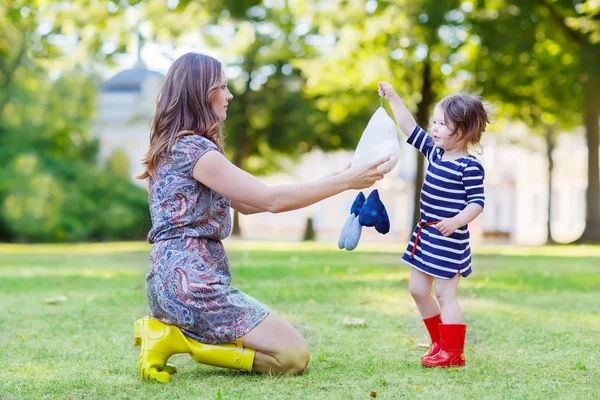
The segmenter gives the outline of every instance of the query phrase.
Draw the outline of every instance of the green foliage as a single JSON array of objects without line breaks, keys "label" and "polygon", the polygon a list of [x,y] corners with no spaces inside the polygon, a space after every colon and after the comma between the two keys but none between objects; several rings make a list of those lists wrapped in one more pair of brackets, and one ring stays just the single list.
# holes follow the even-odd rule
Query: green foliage
[{"label": "green foliage", "polygon": [[474,9],[469,18],[474,25],[473,32],[478,39],[472,50],[479,55],[473,59],[474,82],[482,86],[485,97],[502,105],[502,115],[523,121],[533,129],[556,124],[568,130],[582,121],[583,78],[579,63],[579,49],[571,44],[554,24],[546,9],[528,1],[506,1],[496,7],[489,5]]},{"label": "green foliage", "polygon": [[[214,46],[227,49],[224,62],[230,76],[230,85],[234,96],[226,124],[226,150],[233,162],[253,173],[264,174],[281,168],[286,165],[282,158],[296,158],[316,146],[325,150],[354,147],[358,139],[356,130],[348,129],[354,121],[350,119],[334,124],[311,98],[307,97],[302,89],[306,81],[298,69],[291,66],[290,60],[303,56],[312,51],[295,31],[297,20],[296,10],[286,3],[266,3],[258,5],[254,2],[242,3],[247,5],[243,18],[236,12],[218,13],[212,29],[205,29],[205,39]],[[225,29],[232,29],[234,33],[230,38],[222,34]]]},{"label": "green foliage", "polygon": [[[312,23],[305,40],[322,44],[315,56],[294,60],[296,64],[308,78],[306,93],[316,98],[321,110],[328,111],[330,120],[339,121],[351,115],[371,114],[378,105],[377,81],[388,80],[393,84],[409,108],[416,110],[417,104],[423,100],[423,86],[422,71],[426,63],[431,65],[434,99],[438,99],[461,85],[452,86],[454,73],[466,61],[455,54],[464,41],[464,30],[459,19],[455,20],[450,12],[460,5],[458,1],[409,1],[397,0],[392,2],[372,2],[362,1],[348,2],[327,8],[314,7],[307,9],[303,17]],[[369,8],[367,2],[372,6],[376,3],[376,8]]]},{"label": "green foliage", "polygon": [[117,176],[128,179],[132,176],[130,169],[130,162],[129,158],[127,154],[124,150],[120,149],[116,149],[107,157],[106,164],[106,171],[111,174]]},{"label": "green foliage", "polygon": [[[232,161],[253,173],[266,173],[287,166],[284,158],[294,159],[316,147],[326,150],[354,148],[368,119],[377,107],[376,81],[390,80],[422,124],[427,120],[431,105],[445,95],[470,86],[483,90],[483,96],[502,105],[502,114],[522,120],[533,127],[555,125],[567,128],[598,117],[583,109],[584,98],[597,99],[600,70],[600,6],[597,1],[575,2],[568,0],[502,0],[475,2],[452,0],[416,0],[319,2],[308,0],[288,1],[232,0],[110,0],[65,2],[61,0],[36,1],[17,0],[0,4],[0,165],[4,179],[0,184],[0,240],[64,240],[140,236],[133,231],[148,217],[141,207],[144,190],[128,183],[128,164],[121,153],[110,156],[105,172],[94,167],[99,145],[88,136],[89,122],[93,117],[98,79],[94,78],[96,66],[111,64],[117,55],[131,51],[133,31],[143,40],[176,46],[181,35],[196,36],[221,51],[234,96],[226,126],[226,150]],[[55,212],[64,213],[64,218],[56,218]],[[101,203],[104,197],[116,203]]]},{"label": "green foliage", "polygon": [[[103,43],[97,35],[88,35],[90,28],[105,29],[110,21],[110,14],[119,15],[118,8],[111,12],[105,5],[93,3],[84,8],[85,2],[73,2],[69,8],[62,7],[59,3],[50,1],[42,4],[13,2],[0,8],[0,240],[25,241],[69,241],[125,238],[142,238],[147,230],[148,222],[147,194],[143,189],[133,185],[122,167],[118,167],[118,160],[111,160],[107,171],[100,170],[96,165],[98,143],[89,137],[89,124],[94,115],[97,78],[81,65],[73,67],[65,53],[70,47],[59,45],[61,35],[79,35],[79,49],[89,56]],[[109,53],[103,53],[103,61]]]},{"label": "green foliage", "polygon": [[[569,129],[583,121],[588,149],[588,163],[586,197],[586,227],[579,241],[583,242],[600,243],[600,187],[599,156],[600,128],[598,122],[600,118],[600,4],[596,1],[582,2],[567,0],[539,0],[534,2],[522,0],[505,0],[494,2],[485,2],[476,9],[471,19],[478,34],[481,56],[475,64],[476,78],[489,94],[495,97],[504,105],[503,110],[509,115],[525,121],[528,125],[550,133],[555,128]],[[550,147],[552,139],[549,133],[547,141]]]},{"label": "green foliage", "polygon": [[128,178],[99,170],[95,165],[81,160],[58,163],[46,160],[33,153],[21,153],[13,159],[7,167],[2,169],[2,185],[0,189],[0,219],[5,227],[9,227],[4,233],[4,237],[19,241],[70,241],[126,238],[135,239],[143,238],[148,229],[149,219],[146,192],[130,183]]}]

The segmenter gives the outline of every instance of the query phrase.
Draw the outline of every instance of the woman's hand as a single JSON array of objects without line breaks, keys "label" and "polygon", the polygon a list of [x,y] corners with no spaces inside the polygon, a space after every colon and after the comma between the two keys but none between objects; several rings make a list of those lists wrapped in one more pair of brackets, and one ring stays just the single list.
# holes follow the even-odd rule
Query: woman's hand
[{"label": "woman's hand", "polygon": [[390,171],[389,164],[385,164],[391,159],[387,156],[374,162],[364,165],[349,168],[349,169],[342,173],[347,176],[349,189],[353,189],[357,190],[367,188],[371,186],[379,180],[383,179],[384,175]]},{"label": "woman's hand", "polygon": [[393,99],[391,98],[399,97],[394,89],[389,82],[379,82],[378,85],[378,92],[380,96],[388,100]]},{"label": "woman's hand", "polygon": [[343,169],[339,171],[335,171],[326,175],[323,176],[319,179],[324,179],[333,177],[334,176],[338,175],[348,170],[351,166],[351,162],[350,162],[342,168]]}]

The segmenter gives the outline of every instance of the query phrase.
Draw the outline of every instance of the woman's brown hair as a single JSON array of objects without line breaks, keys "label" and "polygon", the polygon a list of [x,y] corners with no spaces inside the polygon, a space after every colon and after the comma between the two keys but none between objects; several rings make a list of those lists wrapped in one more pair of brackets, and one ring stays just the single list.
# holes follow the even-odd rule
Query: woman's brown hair
[{"label": "woman's brown hair", "polygon": [[196,53],[187,53],[179,58],[173,63],[168,72],[158,97],[156,112],[151,124],[150,141],[149,149],[143,160],[145,171],[136,178],[143,179],[151,177],[156,171],[159,159],[164,153],[168,157],[173,145],[178,138],[185,135],[200,135],[210,140],[223,151],[222,123],[210,104],[218,90],[222,75],[222,68],[221,63],[212,57]]}]

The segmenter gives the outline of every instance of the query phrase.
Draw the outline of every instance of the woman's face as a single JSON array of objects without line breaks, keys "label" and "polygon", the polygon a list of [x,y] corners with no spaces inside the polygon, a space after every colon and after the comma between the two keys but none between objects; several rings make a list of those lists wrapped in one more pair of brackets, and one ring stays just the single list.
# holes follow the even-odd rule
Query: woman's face
[{"label": "woman's face", "polygon": [[218,116],[221,121],[223,121],[226,119],[227,115],[228,102],[234,97],[230,92],[227,86],[227,78],[222,70],[221,79],[215,96],[212,100],[211,104],[215,112]]}]

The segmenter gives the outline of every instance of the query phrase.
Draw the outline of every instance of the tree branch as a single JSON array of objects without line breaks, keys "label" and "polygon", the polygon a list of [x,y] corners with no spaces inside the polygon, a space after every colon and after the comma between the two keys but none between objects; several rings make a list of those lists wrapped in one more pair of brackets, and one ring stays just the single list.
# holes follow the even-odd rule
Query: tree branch
[{"label": "tree branch", "polygon": [[578,31],[571,28],[565,23],[565,17],[561,15],[555,7],[547,0],[537,0],[537,3],[541,6],[546,8],[549,12],[551,18],[560,28],[570,38],[577,43],[581,44],[587,41],[586,40],[585,36]]},{"label": "tree branch", "polygon": [[15,58],[11,66],[5,72],[5,77],[3,81],[0,86],[3,90],[2,98],[0,98],[0,115],[2,115],[3,110],[7,103],[10,98],[10,92],[9,88],[11,84],[17,69],[21,63],[21,59],[24,55],[27,49],[27,37],[24,33],[19,49]]}]

